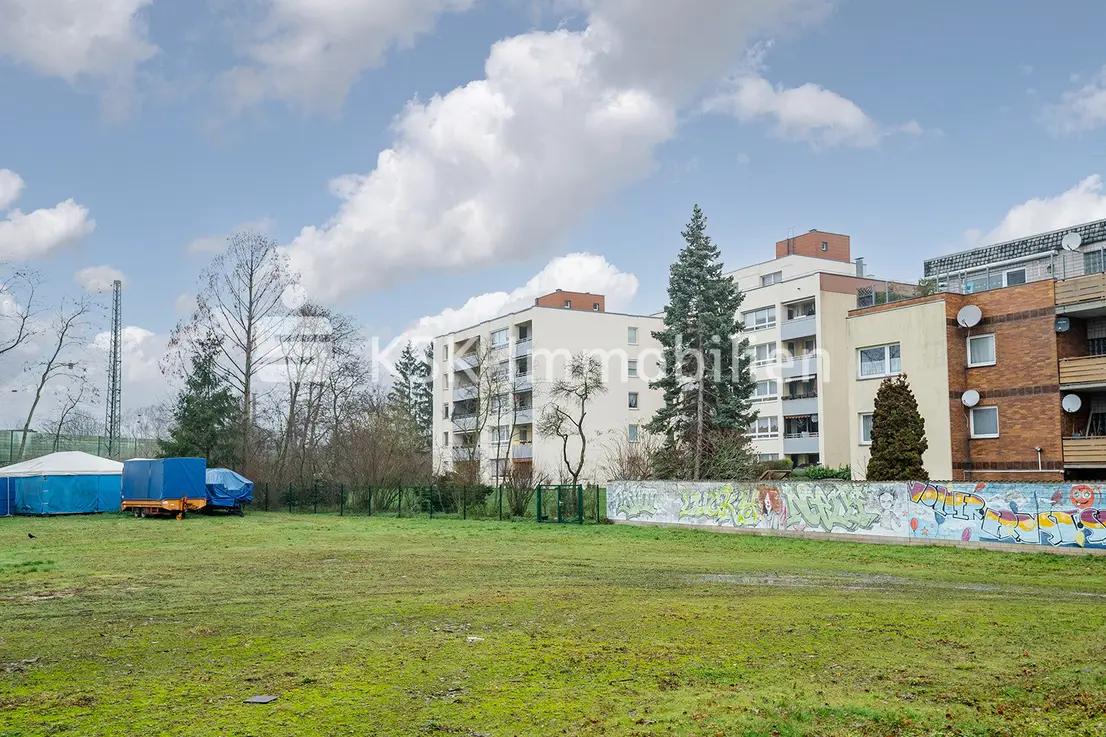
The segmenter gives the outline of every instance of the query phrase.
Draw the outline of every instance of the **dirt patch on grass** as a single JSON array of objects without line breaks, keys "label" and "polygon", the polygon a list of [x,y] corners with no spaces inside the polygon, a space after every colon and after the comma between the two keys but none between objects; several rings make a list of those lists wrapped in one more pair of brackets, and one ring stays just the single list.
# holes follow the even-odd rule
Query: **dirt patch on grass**
[{"label": "dirt patch on grass", "polygon": [[[885,574],[844,573],[832,575],[761,574],[753,575],[742,575],[709,573],[685,577],[689,583],[794,588],[830,588],[842,590],[900,591],[905,592],[921,590],[932,591],[938,590],[971,592],[980,594],[1000,596],[1017,595],[1030,595],[1038,591],[1031,587],[971,582],[946,582],[923,580]],[[1059,591],[1050,588],[1050,596],[1062,595],[1106,599],[1106,593],[1079,591]]]}]

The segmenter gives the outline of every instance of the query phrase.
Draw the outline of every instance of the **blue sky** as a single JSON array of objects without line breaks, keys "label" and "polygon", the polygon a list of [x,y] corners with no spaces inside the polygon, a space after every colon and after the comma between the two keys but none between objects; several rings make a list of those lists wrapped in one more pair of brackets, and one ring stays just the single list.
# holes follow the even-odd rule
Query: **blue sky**
[{"label": "blue sky", "polygon": [[[261,223],[291,253],[313,295],[355,315],[370,333],[388,340],[417,323],[432,331],[516,302],[553,283],[615,289],[618,308],[651,312],[663,306],[666,276],[692,203],[701,203],[730,267],[766,259],[775,240],[812,227],[851,234],[854,249],[879,276],[916,280],[923,258],[999,238],[1106,216],[1106,197],[1096,176],[1106,170],[1106,61],[1098,30],[1106,20],[1103,3],[942,2],[690,0],[678,16],[662,3],[627,0],[411,0],[403,5],[375,0],[109,0],[66,12],[57,0],[0,0],[0,170],[17,173],[24,186],[7,206],[27,213],[71,199],[87,211],[59,242],[23,229],[18,237],[44,240],[33,250],[0,228],[0,261],[29,262],[42,271],[54,293],[77,290],[73,275],[85,267],[108,266],[126,275],[126,322],[162,338],[173,327],[211,252],[192,253],[244,223]],[[334,196],[332,181],[346,175],[346,201]],[[549,261],[581,251],[603,259]],[[379,154],[397,152],[391,167],[378,167]],[[509,294],[465,304],[473,296],[498,291]]]}]

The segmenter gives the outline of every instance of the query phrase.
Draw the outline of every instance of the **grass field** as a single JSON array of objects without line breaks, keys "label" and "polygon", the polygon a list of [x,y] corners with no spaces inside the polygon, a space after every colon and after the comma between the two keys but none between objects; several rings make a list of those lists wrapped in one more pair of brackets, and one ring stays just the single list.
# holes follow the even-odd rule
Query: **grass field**
[{"label": "grass field", "polygon": [[[1101,735],[1106,733],[1106,559],[780,539],[661,529],[271,514],[234,518],[195,517],[182,522],[116,516],[0,519],[0,736],[17,735],[839,735]],[[242,703],[256,693],[280,697],[268,706]]]}]

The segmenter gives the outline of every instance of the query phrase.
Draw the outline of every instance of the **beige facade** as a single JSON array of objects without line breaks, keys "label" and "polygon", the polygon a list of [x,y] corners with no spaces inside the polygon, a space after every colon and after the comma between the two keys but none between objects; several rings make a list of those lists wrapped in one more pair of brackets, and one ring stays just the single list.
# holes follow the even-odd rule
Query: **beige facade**
[{"label": "beige facade", "polygon": [[[874,411],[875,396],[884,377],[901,373],[907,376],[925,422],[928,447],[922,461],[932,479],[953,479],[950,409],[949,361],[946,333],[946,308],[944,300],[909,302],[873,313],[850,316],[846,322],[849,367],[847,375],[850,463],[854,479],[863,480],[870,455],[870,445],[863,437],[863,418]],[[898,345],[899,365],[894,365],[889,357],[887,374],[861,377],[860,350]]]},{"label": "beige facade", "polygon": [[[543,436],[535,430],[542,412],[550,402],[550,384],[564,375],[570,357],[583,351],[598,358],[606,374],[607,391],[589,401],[585,425],[588,447],[581,481],[605,483],[609,457],[616,444],[630,442],[635,434],[643,438],[645,425],[663,403],[662,394],[647,385],[659,375],[661,354],[659,343],[650,334],[662,326],[657,317],[538,305],[435,338],[434,414],[434,452],[436,469],[443,473],[462,463],[478,463],[482,480],[492,482],[512,464],[530,464],[535,479],[562,480],[566,475],[560,438]],[[480,378],[490,371],[504,371],[504,380],[494,383]],[[580,449],[577,442],[570,442],[569,452],[574,461]],[[512,399],[494,400],[490,386]]]}]

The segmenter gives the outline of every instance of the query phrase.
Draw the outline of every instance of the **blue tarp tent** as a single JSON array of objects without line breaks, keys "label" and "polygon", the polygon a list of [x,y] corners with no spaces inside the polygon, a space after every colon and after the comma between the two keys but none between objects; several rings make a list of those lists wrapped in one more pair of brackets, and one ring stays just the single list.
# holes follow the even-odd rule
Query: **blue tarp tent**
[{"label": "blue tarp tent", "polygon": [[253,482],[232,470],[223,468],[210,468],[206,473],[207,498],[209,507],[226,508],[235,508],[245,504],[252,503]]},{"label": "blue tarp tent", "polygon": [[205,500],[207,494],[205,482],[206,462],[203,458],[167,458],[165,459],[129,459],[123,464],[122,479],[122,496],[125,501],[157,501],[182,499]]},{"label": "blue tarp tent", "polygon": [[116,512],[120,509],[120,479],[124,464],[81,452],[59,452],[0,468],[0,514],[4,513],[5,500],[11,514],[40,515]]}]

